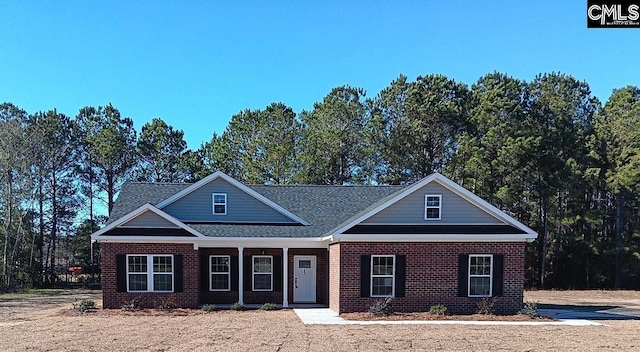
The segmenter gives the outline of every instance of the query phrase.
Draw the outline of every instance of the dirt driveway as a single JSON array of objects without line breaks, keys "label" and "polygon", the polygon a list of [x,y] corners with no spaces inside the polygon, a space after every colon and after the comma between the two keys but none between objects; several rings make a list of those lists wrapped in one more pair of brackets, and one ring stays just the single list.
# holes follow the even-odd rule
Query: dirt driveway
[{"label": "dirt driveway", "polygon": [[43,294],[18,294],[20,295],[8,294],[0,295],[0,327],[19,324],[48,316],[60,310],[61,308],[71,306],[75,303],[85,299],[90,299],[100,303],[101,299],[101,291],[81,290],[53,290]]},{"label": "dirt driveway", "polygon": [[[205,314],[197,310],[188,315],[157,313],[132,315],[116,311],[98,311],[83,315],[75,314],[71,304],[85,298],[98,299],[100,295],[81,293],[34,297],[0,298],[0,318],[4,325],[0,325],[0,351],[240,351],[364,351],[387,350],[506,351],[567,351],[571,350],[592,351],[623,351],[640,350],[640,320],[624,320],[602,321],[603,326],[541,326],[391,325],[367,326],[304,325],[292,310],[264,311],[221,311]],[[585,293],[581,292],[568,297],[584,297]],[[549,294],[548,300],[554,303],[553,294]],[[539,293],[537,297],[542,300],[544,293]],[[634,297],[640,298],[640,293],[634,293]],[[623,298],[609,297],[618,300]]]}]

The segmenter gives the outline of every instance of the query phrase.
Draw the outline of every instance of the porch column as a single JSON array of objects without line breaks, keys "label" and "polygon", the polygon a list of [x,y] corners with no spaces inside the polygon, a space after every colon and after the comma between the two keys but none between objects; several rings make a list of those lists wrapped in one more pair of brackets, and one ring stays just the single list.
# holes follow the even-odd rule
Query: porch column
[{"label": "porch column", "polygon": [[287,308],[288,306],[288,247],[283,247],[283,308]]},{"label": "porch column", "polygon": [[243,274],[244,270],[243,255],[243,251],[244,247],[237,247],[238,249],[238,271],[239,269],[238,278],[238,303],[240,304],[244,304],[243,301],[243,293],[244,289],[243,285],[244,281]]}]

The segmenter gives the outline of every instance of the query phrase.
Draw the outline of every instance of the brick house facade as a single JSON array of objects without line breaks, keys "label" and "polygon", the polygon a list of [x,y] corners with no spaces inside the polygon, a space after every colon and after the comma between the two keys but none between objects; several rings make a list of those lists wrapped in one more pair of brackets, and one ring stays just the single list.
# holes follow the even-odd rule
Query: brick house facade
[{"label": "brick house facade", "polygon": [[512,315],[522,309],[525,243],[537,238],[535,232],[440,174],[434,174],[408,187],[278,186],[246,186],[219,171],[194,184],[126,184],[117,200],[108,225],[91,236],[102,243],[103,308],[117,308],[134,301],[149,308],[168,301],[180,307],[197,307],[204,304],[226,305],[237,302],[250,305],[276,303],[286,307],[295,304],[327,306],[338,313],[365,311],[375,302],[391,296],[396,311],[427,311],[432,305],[443,304],[453,313],[474,313],[481,299],[495,301],[495,312]]}]

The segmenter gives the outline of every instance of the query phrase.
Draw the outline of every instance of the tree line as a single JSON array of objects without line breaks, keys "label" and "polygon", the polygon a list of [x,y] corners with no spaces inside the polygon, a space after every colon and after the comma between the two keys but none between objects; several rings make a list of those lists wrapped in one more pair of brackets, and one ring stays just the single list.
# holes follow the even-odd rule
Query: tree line
[{"label": "tree line", "polygon": [[567,288],[638,288],[640,275],[640,89],[634,85],[616,89],[604,104],[593,96],[587,83],[562,73],[539,74],[530,83],[495,71],[484,76],[471,86],[439,74],[420,76],[412,81],[402,74],[372,98],[363,89],[346,85],[334,88],[310,110],[297,113],[284,103],[273,103],[262,109],[246,109],[232,116],[225,130],[194,150],[188,149],[183,133],[156,117],[136,132],[131,118],[123,117],[115,106],[83,107],[73,119],[54,110],[30,114],[10,103],[0,105],[0,244],[2,252],[0,289],[55,283],[69,265],[90,266],[98,262],[97,252],[91,253],[88,235],[102,226],[124,181],[165,182],[194,182],[219,169],[242,182],[258,184],[408,184],[439,171],[537,231],[540,237],[527,247],[526,278],[529,286]]}]

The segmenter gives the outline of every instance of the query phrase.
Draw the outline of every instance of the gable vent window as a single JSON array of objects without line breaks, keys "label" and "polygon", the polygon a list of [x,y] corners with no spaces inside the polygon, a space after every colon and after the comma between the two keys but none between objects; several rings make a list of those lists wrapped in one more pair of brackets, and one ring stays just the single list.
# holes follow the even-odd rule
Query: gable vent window
[{"label": "gable vent window", "polygon": [[441,220],[441,214],[442,196],[440,195],[425,195],[425,220]]},{"label": "gable vent window", "polygon": [[216,215],[226,215],[227,213],[227,197],[226,193],[213,193],[213,214]]}]

